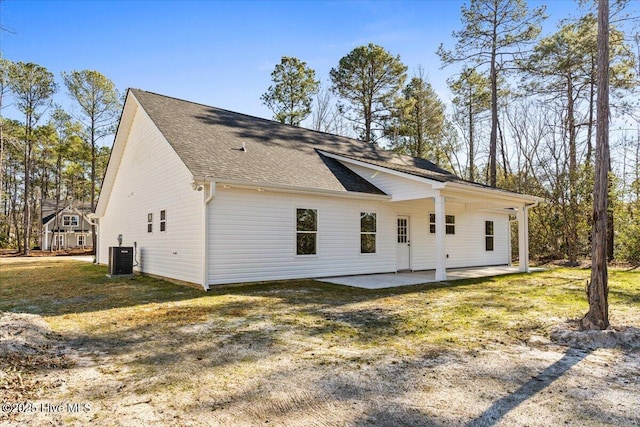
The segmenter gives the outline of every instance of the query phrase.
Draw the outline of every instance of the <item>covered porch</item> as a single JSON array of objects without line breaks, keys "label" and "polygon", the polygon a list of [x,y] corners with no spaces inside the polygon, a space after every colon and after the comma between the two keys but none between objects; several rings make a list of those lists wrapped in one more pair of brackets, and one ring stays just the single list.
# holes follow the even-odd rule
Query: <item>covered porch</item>
[{"label": "covered porch", "polygon": [[[318,281],[367,289],[378,289],[422,284],[445,281],[452,281],[466,279],[490,277],[509,274],[515,274],[522,271],[516,266],[491,266],[485,267],[446,269],[446,280],[437,280],[435,270],[393,273],[373,274],[319,278]],[[542,271],[542,269],[536,268],[530,268],[529,271]]]},{"label": "covered porch", "polygon": [[[541,202],[541,198],[502,190],[462,180],[432,165],[433,173],[415,168],[413,164],[404,162],[400,159],[390,162],[369,161],[323,152],[326,156],[339,160],[344,165],[392,197],[387,203],[396,215],[397,221],[396,274],[392,277],[401,285],[466,278],[468,274],[479,274],[479,277],[529,271],[529,247],[528,224],[529,209]],[[511,222],[517,223],[518,267],[511,268],[512,249],[511,242]],[[501,265],[508,270],[496,271],[494,267],[469,269],[468,266],[490,266]],[[410,283],[403,283],[406,273],[416,271],[416,276],[410,274],[405,278]]]}]

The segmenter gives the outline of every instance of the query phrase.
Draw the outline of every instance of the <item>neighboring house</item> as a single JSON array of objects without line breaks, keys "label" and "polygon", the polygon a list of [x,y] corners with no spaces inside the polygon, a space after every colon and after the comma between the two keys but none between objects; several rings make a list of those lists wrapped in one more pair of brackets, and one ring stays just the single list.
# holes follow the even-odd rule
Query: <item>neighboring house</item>
[{"label": "neighboring house", "polygon": [[92,248],[93,246],[91,231],[91,224],[90,220],[87,216],[90,212],[90,207],[74,207],[71,205],[63,206],[56,212],[52,206],[49,210],[43,210],[41,242],[41,246],[42,250],[59,249],[84,248]]},{"label": "neighboring house", "polygon": [[535,197],[504,191],[464,181],[427,160],[399,155],[360,141],[296,127],[131,88],[127,95],[96,211],[99,226],[97,260],[108,264],[108,247],[117,246],[120,235],[124,246],[136,246],[136,270],[145,273],[208,286],[226,283],[434,269],[437,281],[446,279],[446,268],[510,264],[511,259],[510,216],[518,217],[520,271],[528,271],[528,209],[539,201]]}]

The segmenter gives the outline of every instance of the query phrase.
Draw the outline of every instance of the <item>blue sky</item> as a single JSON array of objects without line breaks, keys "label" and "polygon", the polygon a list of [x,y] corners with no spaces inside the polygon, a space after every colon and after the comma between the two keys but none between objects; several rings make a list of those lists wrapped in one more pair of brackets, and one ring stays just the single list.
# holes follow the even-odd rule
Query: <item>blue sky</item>
[{"label": "blue sky", "polygon": [[[61,84],[60,71],[95,69],[110,78],[121,91],[134,87],[270,119],[271,113],[258,99],[270,84],[270,73],[283,56],[294,56],[306,61],[327,86],[329,70],[337,65],[340,58],[357,46],[373,42],[400,56],[411,72],[422,66],[429,80],[445,102],[450,101],[445,79],[455,73],[455,67],[441,70],[436,51],[440,43],[453,48],[451,32],[460,28],[460,7],[466,2],[453,0],[399,1],[297,1],[43,1],[3,0],[0,4],[0,25],[9,30],[0,34],[0,49],[4,57],[13,61],[34,62],[50,69]],[[549,17],[543,30],[554,31],[559,20],[577,14],[577,3],[571,0],[531,1],[530,6],[547,4]],[[54,100],[68,108],[71,104],[62,85]],[[9,107],[3,112],[7,117],[21,118]]]}]

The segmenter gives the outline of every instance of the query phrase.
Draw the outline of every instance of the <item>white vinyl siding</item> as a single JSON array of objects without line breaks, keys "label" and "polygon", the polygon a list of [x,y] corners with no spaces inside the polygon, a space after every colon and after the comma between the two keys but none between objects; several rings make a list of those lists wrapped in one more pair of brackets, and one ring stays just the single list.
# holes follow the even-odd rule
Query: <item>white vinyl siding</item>
[{"label": "white vinyl siding", "polygon": [[387,173],[374,170],[357,165],[346,163],[342,163],[347,167],[359,175],[373,184],[381,190],[392,197],[392,201],[399,201],[415,199],[434,196],[434,192],[428,184],[419,182]]},{"label": "white vinyl siding", "polygon": [[[139,264],[135,270],[156,275],[199,284],[202,280],[202,232],[203,192],[194,191],[191,186],[192,175],[144,111],[138,107],[134,117],[110,196],[107,202],[104,217],[100,219],[99,258],[100,263],[108,263],[108,246],[117,246],[117,234],[123,234],[123,245],[130,246],[137,242],[137,260]],[[165,221],[171,218],[171,224],[165,224],[166,232],[148,233],[150,211],[160,221],[160,211],[165,211]],[[160,229],[161,222],[157,222],[155,231]]]},{"label": "white vinyl siding", "polygon": [[[299,195],[249,190],[219,188],[210,206],[209,226],[210,234],[209,248],[210,256],[209,282],[213,285],[218,284],[294,278],[316,278],[339,275],[374,273],[396,271],[397,231],[397,215],[411,216],[413,225],[409,230],[411,245],[411,269],[416,270],[435,269],[435,235],[428,233],[428,214],[434,210],[433,199],[426,199],[394,203]],[[489,265],[506,265],[509,261],[509,244],[507,240],[508,214],[491,213],[479,211],[466,211],[463,204],[448,202],[446,215],[455,215],[456,235],[446,235],[447,268]],[[296,256],[296,250],[296,208],[318,206],[318,235],[316,256]],[[361,251],[361,216],[363,212],[376,212],[376,253],[363,255]],[[485,251],[484,223],[488,218],[494,221],[495,247],[493,252]]]},{"label": "white vinyl siding", "polygon": [[[447,268],[467,267],[489,265],[505,265],[509,263],[510,257],[508,236],[509,214],[505,214],[483,211],[467,211],[462,203],[446,202],[446,214],[455,216],[455,234],[445,234],[446,260]],[[435,254],[436,235],[429,233],[429,215],[434,209],[433,199],[415,200],[388,204],[400,215],[406,215],[411,217],[411,223],[409,239],[411,243],[411,269],[416,270],[428,270],[435,269]],[[494,251],[485,251],[485,220],[494,220]]]},{"label": "white vinyl siding", "polygon": [[[396,270],[395,214],[389,203],[354,199],[298,195],[274,192],[219,188],[209,207],[210,252],[210,284],[296,278],[324,277],[336,275],[391,272]],[[318,207],[318,225],[317,256],[296,256],[295,214],[297,208],[313,208]],[[360,212],[376,212],[378,230],[376,238],[376,253],[361,257]]]}]

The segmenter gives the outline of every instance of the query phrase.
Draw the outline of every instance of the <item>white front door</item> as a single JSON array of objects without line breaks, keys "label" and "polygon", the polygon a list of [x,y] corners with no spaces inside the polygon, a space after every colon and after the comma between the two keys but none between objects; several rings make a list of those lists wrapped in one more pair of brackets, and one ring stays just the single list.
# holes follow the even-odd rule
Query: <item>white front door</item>
[{"label": "white front door", "polygon": [[410,270],[410,262],[409,217],[407,216],[397,216],[397,270]]}]

